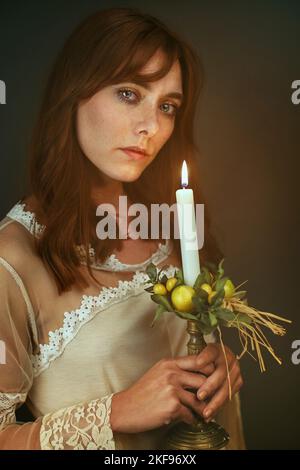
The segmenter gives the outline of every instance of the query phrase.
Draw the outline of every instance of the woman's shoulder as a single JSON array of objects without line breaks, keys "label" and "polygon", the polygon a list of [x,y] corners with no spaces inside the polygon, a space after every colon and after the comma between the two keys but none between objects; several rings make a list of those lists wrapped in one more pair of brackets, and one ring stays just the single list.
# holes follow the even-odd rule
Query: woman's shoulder
[{"label": "woman's shoulder", "polygon": [[[22,271],[26,264],[30,263],[30,260],[36,257],[36,251],[34,243],[34,238],[26,226],[19,221],[17,216],[16,219],[10,217],[8,213],[0,222],[0,257],[17,270]],[[13,207],[17,209],[18,203]]]}]

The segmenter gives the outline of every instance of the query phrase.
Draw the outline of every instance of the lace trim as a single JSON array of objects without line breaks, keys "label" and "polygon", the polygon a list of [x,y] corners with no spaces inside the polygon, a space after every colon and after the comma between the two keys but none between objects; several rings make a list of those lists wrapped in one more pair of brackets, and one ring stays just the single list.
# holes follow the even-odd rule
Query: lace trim
[{"label": "lace trim", "polygon": [[14,220],[18,221],[20,223],[28,230],[29,230],[32,235],[36,236],[40,236],[45,228],[45,226],[38,223],[33,212],[27,211],[25,209],[25,204],[18,203],[13,206],[11,210],[7,214],[7,216]]},{"label": "lace trim", "polygon": [[[126,264],[119,261],[115,254],[110,255],[102,264],[92,261],[91,267],[95,269],[99,269],[107,271],[134,271],[138,269],[145,269],[147,265],[151,262],[156,265],[168,258],[172,251],[172,241],[167,239],[165,244],[160,243],[156,252],[150,257],[142,263],[134,264]],[[85,258],[85,250],[83,246],[78,246],[78,251],[82,264],[86,265]],[[92,260],[95,260],[95,251],[91,246],[89,249],[89,253]]]},{"label": "lace trim", "polygon": [[62,409],[56,412],[47,414],[43,418],[40,433],[41,450],[57,450],[61,449],[66,450],[115,450],[115,446],[113,434],[110,424],[111,402],[113,394],[91,401],[87,404],[81,403],[81,404]]},{"label": "lace trim", "polygon": [[27,394],[25,393],[0,393],[0,431],[10,424],[14,424],[16,422],[15,411],[17,405],[25,402]]},{"label": "lace trim", "polygon": [[[62,354],[67,345],[76,335],[82,326],[93,318],[96,314],[114,304],[124,301],[124,299],[132,296],[144,293],[145,284],[149,279],[147,274],[142,272],[136,272],[131,281],[118,280],[118,287],[106,287],[102,288],[98,296],[91,296],[83,295],[81,299],[81,303],[80,307],[69,312],[64,312],[64,318],[62,327],[53,331],[49,331],[49,340],[48,344],[39,344],[39,353],[31,356],[34,376],[36,377],[42,372],[49,367],[50,363]],[[171,265],[161,273],[165,273],[168,277],[174,275],[177,268]]]},{"label": "lace trim", "polygon": [[[94,269],[110,271],[128,271],[133,272],[139,269],[143,269],[151,262],[158,264],[166,259],[172,251],[173,247],[172,240],[166,239],[164,244],[160,243],[156,252],[144,262],[136,264],[126,264],[119,261],[114,253],[107,258],[103,264],[96,261],[96,254],[94,248],[89,244],[89,255],[91,259],[91,267]],[[34,236],[40,237],[45,228],[45,226],[38,223],[34,213],[26,210],[25,209],[26,204],[18,202],[7,214],[8,217],[19,222]],[[78,245],[76,248],[81,264],[86,265],[86,251],[84,245]]]}]

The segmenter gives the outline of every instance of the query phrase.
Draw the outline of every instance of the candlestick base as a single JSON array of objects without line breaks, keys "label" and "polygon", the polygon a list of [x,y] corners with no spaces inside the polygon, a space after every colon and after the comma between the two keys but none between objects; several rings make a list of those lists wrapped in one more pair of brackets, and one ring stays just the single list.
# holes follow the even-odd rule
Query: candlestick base
[{"label": "candlestick base", "polygon": [[[213,421],[206,423],[202,417],[197,416],[197,423],[194,425],[190,425],[183,422],[176,424],[169,429],[162,448],[164,449],[177,450],[218,450],[226,447],[226,446],[229,441],[229,434],[219,425]],[[206,346],[205,340],[201,330],[199,322],[192,320],[187,320],[187,330],[190,336],[188,344],[187,343],[188,354],[191,355],[199,354]]]},{"label": "candlestick base", "polygon": [[163,448],[167,450],[219,450],[225,448],[229,441],[229,436],[225,430],[221,426],[214,422],[206,423],[203,419],[199,418],[196,425],[189,425],[183,422],[175,425],[169,430]]}]

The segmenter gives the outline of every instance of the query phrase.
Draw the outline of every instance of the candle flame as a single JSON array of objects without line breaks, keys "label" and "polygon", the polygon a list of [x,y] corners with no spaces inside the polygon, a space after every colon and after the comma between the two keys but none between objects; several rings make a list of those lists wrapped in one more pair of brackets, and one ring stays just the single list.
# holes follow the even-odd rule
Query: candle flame
[{"label": "candle flame", "polygon": [[182,165],[181,178],[181,183],[182,187],[184,187],[188,186],[188,171],[186,161],[184,160]]}]

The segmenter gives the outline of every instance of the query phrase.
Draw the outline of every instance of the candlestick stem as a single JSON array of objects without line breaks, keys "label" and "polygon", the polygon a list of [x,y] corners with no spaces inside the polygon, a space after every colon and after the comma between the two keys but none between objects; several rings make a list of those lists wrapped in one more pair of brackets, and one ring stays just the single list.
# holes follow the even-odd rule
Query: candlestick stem
[{"label": "candlestick stem", "polygon": [[[163,449],[182,450],[211,450],[224,449],[229,441],[229,436],[225,430],[219,425],[213,421],[206,423],[202,417],[198,415],[195,415],[197,422],[195,425],[191,425],[181,422],[170,428],[165,439]],[[187,342],[188,355],[196,355],[202,352],[206,345],[204,337],[201,330],[199,322],[192,320],[187,320],[187,330],[190,336],[188,343]],[[189,390],[194,392],[196,390]]]}]

